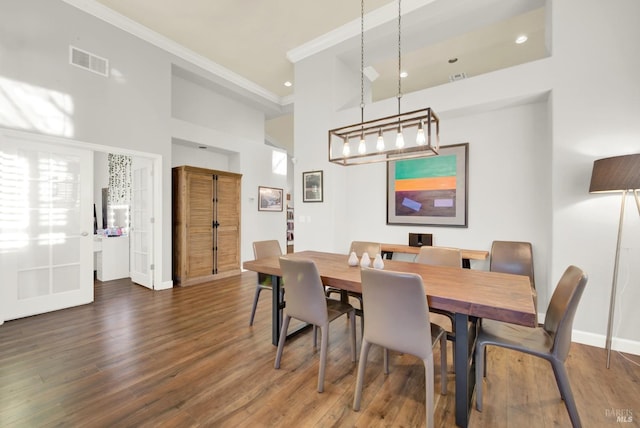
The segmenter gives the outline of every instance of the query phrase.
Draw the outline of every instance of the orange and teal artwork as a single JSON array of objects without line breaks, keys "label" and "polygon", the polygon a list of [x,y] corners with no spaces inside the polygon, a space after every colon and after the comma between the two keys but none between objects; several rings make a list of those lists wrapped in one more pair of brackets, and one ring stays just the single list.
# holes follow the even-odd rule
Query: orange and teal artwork
[{"label": "orange and teal artwork", "polygon": [[430,224],[437,225],[466,226],[466,161],[468,144],[442,147],[439,155],[426,157],[394,161],[390,163],[388,174],[389,183],[388,204],[388,223]]}]

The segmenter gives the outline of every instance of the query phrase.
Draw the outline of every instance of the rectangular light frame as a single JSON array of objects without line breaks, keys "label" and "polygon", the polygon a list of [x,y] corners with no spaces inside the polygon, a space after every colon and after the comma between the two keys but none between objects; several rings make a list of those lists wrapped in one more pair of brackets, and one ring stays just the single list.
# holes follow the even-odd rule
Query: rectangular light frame
[{"label": "rectangular light frame", "polygon": [[[329,161],[341,165],[346,166],[430,156],[438,154],[439,140],[439,118],[431,108],[427,108],[408,112],[333,129],[328,131],[328,141]],[[401,125],[406,147],[399,149],[395,145],[395,138]],[[417,132],[421,123],[425,136],[425,143],[420,146],[416,142]],[[380,151],[376,150],[376,141],[381,132],[385,140],[385,149]],[[358,153],[357,148],[363,135],[367,146],[367,152],[363,154]],[[350,144],[352,154],[348,156],[343,155],[343,147],[346,141]]]}]

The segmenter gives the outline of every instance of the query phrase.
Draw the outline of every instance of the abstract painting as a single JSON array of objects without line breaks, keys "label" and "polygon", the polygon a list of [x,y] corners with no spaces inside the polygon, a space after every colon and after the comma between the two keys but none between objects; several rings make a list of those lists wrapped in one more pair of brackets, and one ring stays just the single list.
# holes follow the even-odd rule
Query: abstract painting
[{"label": "abstract painting", "polygon": [[440,147],[439,155],[426,157],[393,161],[388,162],[387,177],[387,224],[423,225],[436,226],[467,227],[467,199],[468,143]]}]

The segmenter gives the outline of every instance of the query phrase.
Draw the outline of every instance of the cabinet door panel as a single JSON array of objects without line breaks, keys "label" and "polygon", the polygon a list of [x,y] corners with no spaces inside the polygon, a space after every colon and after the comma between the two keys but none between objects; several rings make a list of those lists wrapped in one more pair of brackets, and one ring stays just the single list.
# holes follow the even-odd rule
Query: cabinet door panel
[{"label": "cabinet door panel", "polygon": [[239,256],[240,252],[240,179],[237,177],[222,175],[218,175],[217,192],[217,205],[216,209],[219,226],[217,232],[217,271],[221,272],[238,269],[240,264]]},{"label": "cabinet door panel", "polygon": [[188,173],[188,205],[187,236],[187,245],[189,249],[187,257],[187,278],[191,278],[213,274],[213,180],[212,175],[196,173]]}]

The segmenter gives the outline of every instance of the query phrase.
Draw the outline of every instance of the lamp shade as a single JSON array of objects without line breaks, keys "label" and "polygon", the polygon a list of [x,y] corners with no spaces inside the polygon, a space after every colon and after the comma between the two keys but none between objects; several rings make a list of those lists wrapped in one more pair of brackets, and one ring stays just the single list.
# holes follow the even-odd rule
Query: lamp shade
[{"label": "lamp shade", "polygon": [[594,161],[589,192],[610,192],[640,189],[640,153],[634,154],[605,158]]}]

